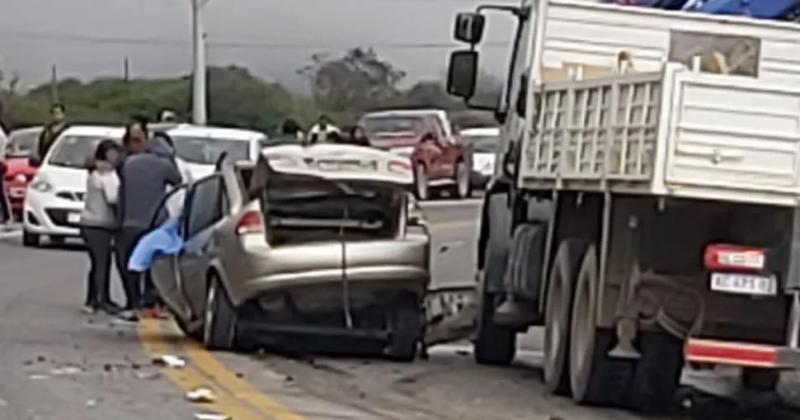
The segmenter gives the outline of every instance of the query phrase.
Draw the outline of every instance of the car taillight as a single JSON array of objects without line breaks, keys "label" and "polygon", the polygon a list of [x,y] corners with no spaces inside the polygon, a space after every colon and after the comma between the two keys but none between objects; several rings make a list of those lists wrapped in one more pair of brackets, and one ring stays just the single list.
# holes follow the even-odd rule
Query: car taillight
[{"label": "car taillight", "polygon": [[250,234],[263,232],[263,221],[261,213],[255,210],[252,210],[245,213],[241,218],[236,227],[236,234],[240,236]]},{"label": "car taillight", "polygon": [[721,244],[714,244],[707,246],[704,256],[704,263],[707,270],[740,270],[757,272],[763,270],[766,266],[766,259],[765,250],[761,248],[733,245]]}]

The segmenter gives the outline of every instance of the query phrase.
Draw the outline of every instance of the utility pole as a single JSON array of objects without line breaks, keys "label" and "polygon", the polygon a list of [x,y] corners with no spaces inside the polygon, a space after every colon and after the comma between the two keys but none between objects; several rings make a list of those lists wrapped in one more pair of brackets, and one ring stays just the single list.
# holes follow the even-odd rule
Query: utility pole
[{"label": "utility pole", "polygon": [[205,125],[207,121],[207,71],[205,49],[205,33],[203,29],[202,12],[204,7],[211,0],[191,0],[192,4],[193,49],[193,88],[192,93],[193,109],[192,114],[194,123],[198,125]]},{"label": "utility pole", "polygon": [[51,104],[55,104],[59,102],[58,86],[57,65],[53,65],[51,69],[51,81],[50,85],[51,91]]},{"label": "utility pole", "polygon": [[127,56],[124,58],[123,67],[123,79],[125,83],[128,83],[130,79],[130,70],[129,59]]}]

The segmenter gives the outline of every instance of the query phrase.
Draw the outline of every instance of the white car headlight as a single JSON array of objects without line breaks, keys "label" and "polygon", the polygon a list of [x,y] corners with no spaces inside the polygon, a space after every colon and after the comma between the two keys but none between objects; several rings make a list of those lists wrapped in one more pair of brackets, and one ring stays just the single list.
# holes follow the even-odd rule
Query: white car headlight
[{"label": "white car headlight", "polygon": [[49,192],[53,190],[53,185],[48,182],[45,178],[41,177],[36,177],[29,187],[39,192],[45,193]]}]

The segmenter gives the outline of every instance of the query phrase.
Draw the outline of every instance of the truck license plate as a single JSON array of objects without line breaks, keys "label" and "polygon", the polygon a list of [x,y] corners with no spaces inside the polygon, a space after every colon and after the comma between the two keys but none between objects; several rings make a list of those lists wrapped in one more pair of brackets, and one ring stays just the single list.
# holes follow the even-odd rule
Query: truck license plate
[{"label": "truck license plate", "polygon": [[711,278],[711,289],[718,292],[753,295],[768,296],[773,296],[777,294],[777,281],[775,277],[760,276],[756,275],[720,273],[712,273]]}]

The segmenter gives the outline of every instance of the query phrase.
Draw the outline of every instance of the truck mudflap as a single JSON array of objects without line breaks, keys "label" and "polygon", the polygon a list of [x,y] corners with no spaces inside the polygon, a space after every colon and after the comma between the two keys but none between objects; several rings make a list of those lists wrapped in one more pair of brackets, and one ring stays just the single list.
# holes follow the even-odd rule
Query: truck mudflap
[{"label": "truck mudflap", "polygon": [[687,362],[704,363],[744,367],[792,370],[800,369],[800,349],[794,349],[783,346],[774,346],[758,344],[702,339],[689,339],[685,346],[685,357]]}]

